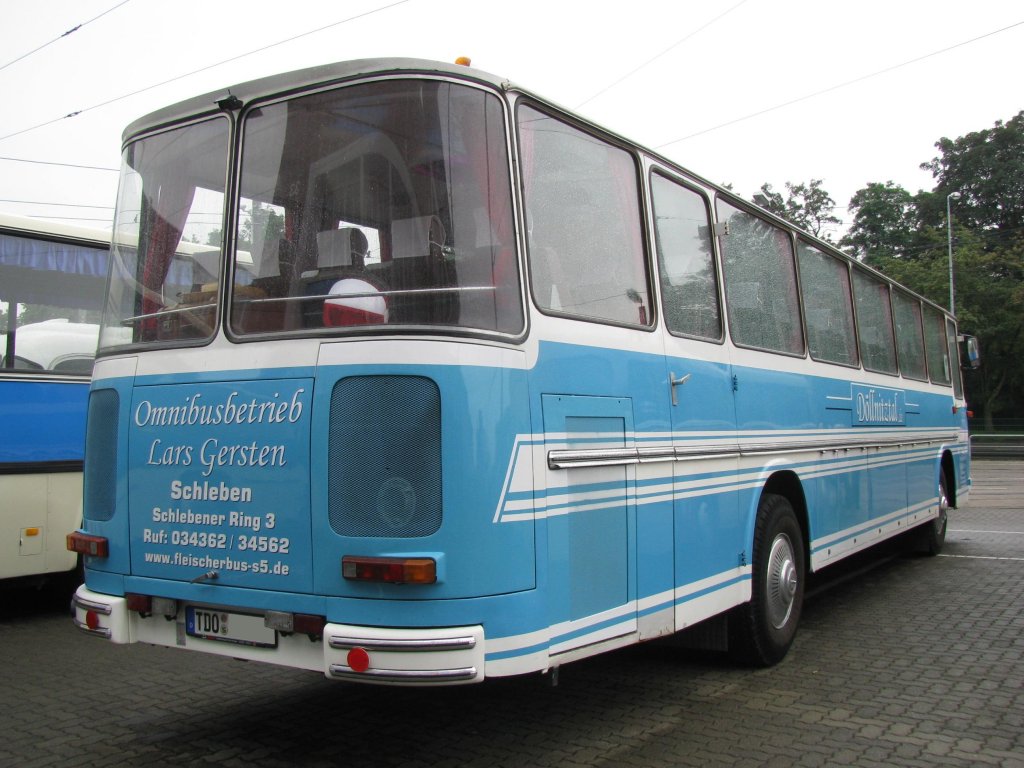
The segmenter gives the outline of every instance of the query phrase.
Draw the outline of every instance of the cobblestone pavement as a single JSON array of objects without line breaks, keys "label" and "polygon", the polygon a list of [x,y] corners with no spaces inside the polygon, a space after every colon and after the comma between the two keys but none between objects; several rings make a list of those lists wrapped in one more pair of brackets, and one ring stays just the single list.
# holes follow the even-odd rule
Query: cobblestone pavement
[{"label": "cobblestone pavement", "polygon": [[491,681],[480,686],[425,691],[344,685],[307,673],[146,646],[117,647],[77,633],[60,604],[65,598],[0,593],[0,667],[3,671],[3,700],[0,706],[0,765],[27,768],[50,766],[579,766],[1023,766],[1024,757],[1024,461],[975,463],[975,489],[969,506],[952,514],[946,549],[937,559],[883,552],[854,564],[828,585],[818,584],[808,601],[794,648],[780,666],[765,670],[739,669],[717,656],[653,643],[563,667],[557,689],[536,678]]}]

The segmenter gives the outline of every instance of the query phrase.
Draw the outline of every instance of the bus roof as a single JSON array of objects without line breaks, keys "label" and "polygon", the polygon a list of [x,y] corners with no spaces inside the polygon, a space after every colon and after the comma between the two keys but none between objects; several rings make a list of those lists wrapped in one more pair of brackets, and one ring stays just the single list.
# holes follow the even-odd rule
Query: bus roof
[{"label": "bus roof", "polygon": [[109,246],[111,239],[111,234],[109,230],[96,229],[42,219],[28,218],[0,212],[0,230],[7,231],[13,234],[25,233],[35,237],[47,237],[54,239],[86,240],[91,241],[103,246]]},{"label": "bus roof", "polygon": [[130,124],[123,133],[125,143],[134,135],[178,120],[205,114],[214,114],[219,111],[218,103],[233,97],[245,103],[255,98],[286,93],[312,86],[334,83],[378,73],[441,74],[479,81],[500,88],[508,82],[504,79],[471,67],[422,59],[406,58],[374,58],[331,63],[275,75],[234,85],[177,103],[148,114]]}]

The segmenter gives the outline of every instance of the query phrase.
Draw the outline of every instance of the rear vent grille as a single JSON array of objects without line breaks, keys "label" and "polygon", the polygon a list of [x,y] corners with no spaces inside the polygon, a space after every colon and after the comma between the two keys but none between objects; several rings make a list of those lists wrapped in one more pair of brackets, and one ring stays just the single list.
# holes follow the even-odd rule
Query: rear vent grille
[{"label": "rear vent grille", "polygon": [[436,383],[427,378],[406,376],[366,376],[344,378],[335,385],[331,400],[329,431],[328,509],[330,525],[335,532],[343,536],[411,538],[430,535],[438,530],[442,521],[440,395]]},{"label": "rear vent grille", "polygon": [[109,521],[115,512],[116,488],[116,473],[119,397],[118,393],[110,388],[90,392],[88,408],[83,482],[84,486],[84,518],[99,521]]}]

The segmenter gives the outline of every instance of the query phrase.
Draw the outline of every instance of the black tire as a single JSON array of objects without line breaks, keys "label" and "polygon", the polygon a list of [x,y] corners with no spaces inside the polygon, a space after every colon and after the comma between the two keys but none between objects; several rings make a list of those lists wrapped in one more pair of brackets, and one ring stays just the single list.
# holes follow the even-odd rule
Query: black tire
[{"label": "black tire", "polygon": [[938,487],[939,501],[939,513],[937,517],[916,529],[914,539],[914,550],[929,556],[934,556],[940,553],[944,545],[948,522],[949,499],[947,481],[945,472],[940,470]]},{"label": "black tire", "polygon": [[784,496],[764,493],[759,504],[753,542],[751,601],[734,609],[729,618],[729,649],[731,657],[742,663],[755,666],[772,666],[783,659],[793,642],[801,614],[805,579],[805,553],[802,531],[791,504]]}]

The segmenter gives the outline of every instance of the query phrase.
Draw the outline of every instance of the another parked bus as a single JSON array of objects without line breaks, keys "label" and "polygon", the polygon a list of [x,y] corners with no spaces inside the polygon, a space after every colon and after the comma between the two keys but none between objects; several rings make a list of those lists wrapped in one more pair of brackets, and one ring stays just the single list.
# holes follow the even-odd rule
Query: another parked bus
[{"label": "another parked bus", "polygon": [[3,429],[0,451],[0,577],[7,585],[75,572],[78,557],[65,547],[66,536],[80,526],[82,519],[82,471],[89,378],[96,349],[109,255],[109,234],[71,226],[0,214],[0,423]]},{"label": "another parked bus", "polygon": [[[394,684],[454,684],[532,672],[701,624],[736,655],[759,665],[781,660],[794,639],[807,574],[905,531],[932,553],[944,542],[948,508],[964,501],[970,488],[968,442],[954,320],[937,306],[708,181],[517,86],[468,67],[392,59],[341,63],[251,82],[156,112],[126,129],[109,290],[89,404],[84,525],[68,545],[85,556],[86,582],[75,599],[75,623],[90,634],[322,671],[328,678]],[[180,257],[181,241],[223,243],[203,259]]]}]

